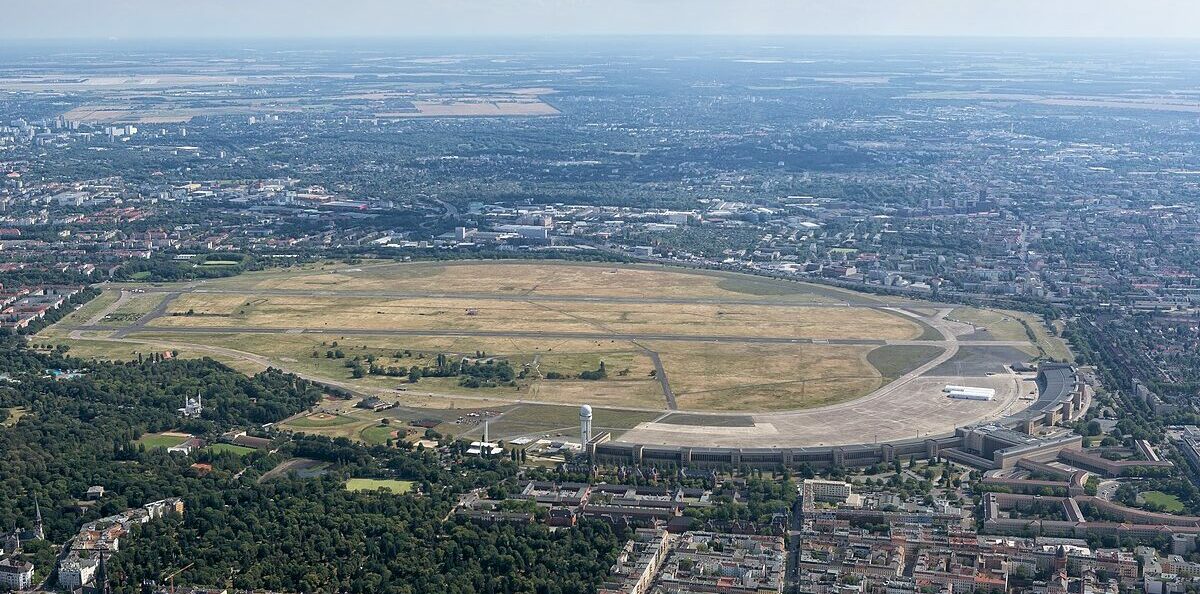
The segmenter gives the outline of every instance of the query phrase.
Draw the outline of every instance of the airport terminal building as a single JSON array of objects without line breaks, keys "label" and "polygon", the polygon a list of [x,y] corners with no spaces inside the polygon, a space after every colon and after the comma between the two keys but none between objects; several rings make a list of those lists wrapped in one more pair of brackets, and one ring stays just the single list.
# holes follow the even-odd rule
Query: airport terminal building
[{"label": "airport terminal building", "polygon": [[863,467],[909,457],[922,458],[945,457],[983,469],[1008,468],[1020,458],[1053,460],[1063,448],[1081,448],[1081,438],[1075,434],[1039,438],[1040,429],[1081,418],[1091,400],[1090,388],[1081,380],[1074,366],[1058,363],[1044,363],[1039,366],[1036,380],[1038,396],[1030,406],[1022,411],[988,423],[956,429],[955,434],[932,438],[870,444],[784,448],[713,448],[640,444],[610,440],[608,434],[597,435],[587,445],[588,452],[594,462],[659,466],[730,467],[770,468],[809,466],[815,469],[834,467]]}]

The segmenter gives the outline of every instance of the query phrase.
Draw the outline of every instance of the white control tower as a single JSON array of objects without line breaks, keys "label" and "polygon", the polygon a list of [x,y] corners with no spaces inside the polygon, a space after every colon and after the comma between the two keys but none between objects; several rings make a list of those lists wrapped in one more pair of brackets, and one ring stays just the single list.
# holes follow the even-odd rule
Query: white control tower
[{"label": "white control tower", "polygon": [[592,429],[592,406],[584,404],[580,408],[579,416],[580,420],[580,429],[581,445],[586,452],[587,444],[591,441]]}]

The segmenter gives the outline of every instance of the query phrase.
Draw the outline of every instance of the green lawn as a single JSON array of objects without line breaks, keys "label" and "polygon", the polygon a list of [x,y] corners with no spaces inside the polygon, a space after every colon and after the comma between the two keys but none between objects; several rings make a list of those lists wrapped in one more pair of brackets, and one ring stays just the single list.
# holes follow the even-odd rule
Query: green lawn
[{"label": "green lawn", "polygon": [[401,494],[410,492],[415,484],[413,481],[380,479],[369,479],[356,478],[347,480],[346,489],[353,491],[367,491],[382,490],[397,494]]},{"label": "green lawn", "polygon": [[158,434],[145,434],[136,443],[143,445],[148,449],[164,448],[169,448],[181,444],[189,438],[182,436]]},{"label": "green lawn", "polygon": [[868,362],[877,369],[887,382],[898,378],[932,360],[944,351],[943,347],[932,346],[892,345],[885,345],[870,351],[867,356]]},{"label": "green lawn", "polygon": [[207,448],[210,452],[217,453],[233,453],[239,456],[244,456],[256,451],[252,448],[232,444],[224,443],[218,443],[212,445]]},{"label": "green lawn", "polygon": [[1147,491],[1139,494],[1144,501],[1159,506],[1168,513],[1178,513],[1184,511],[1185,508],[1182,502],[1174,495],[1159,491]]},{"label": "green lawn", "polygon": [[397,427],[393,425],[375,425],[363,429],[360,434],[361,439],[365,442],[371,445],[385,445],[389,439],[395,438],[393,434],[397,431]]}]

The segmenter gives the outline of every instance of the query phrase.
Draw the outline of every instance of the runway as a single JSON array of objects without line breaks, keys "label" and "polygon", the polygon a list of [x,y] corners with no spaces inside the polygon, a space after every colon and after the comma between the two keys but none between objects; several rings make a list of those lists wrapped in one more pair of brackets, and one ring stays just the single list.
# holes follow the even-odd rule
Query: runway
[{"label": "runway", "polygon": [[944,346],[951,341],[958,346],[1028,346],[1027,342],[1015,341],[886,340],[870,339],[818,339],[794,337],[774,337],[657,333],[565,332],[549,331],[471,330],[439,330],[421,329],[417,330],[322,327],[314,328],[229,326],[189,327],[164,326],[160,327],[142,324],[122,328],[102,325],[80,326],[72,329],[79,331],[114,331],[121,337],[136,333],[151,332],[167,334],[311,334],[357,336],[448,337],[509,338],[534,339],[687,342],[703,342],[727,344],[815,344],[839,346],[879,346],[892,345],[915,346]]},{"label": "runway", "polygon": [[826,308],[860,308],[873,309],[915,307],[921,306],[913,302],[869,301],[855,302],[849,301],[821,300],[749,299],[654,297],[633,297],[516,293],[509,295],[505,294],[470,292],[386,291],[253,288],[249,289],[223,288],[207,288],[202,285],[187,287],[162,288],[158,287],[145,288],[144,292],[161,293],[185,293],[266,297],[274,296],[399,299],[449,299],[526,302],[532,301],[628,304],[709,305],[748,305]]}]

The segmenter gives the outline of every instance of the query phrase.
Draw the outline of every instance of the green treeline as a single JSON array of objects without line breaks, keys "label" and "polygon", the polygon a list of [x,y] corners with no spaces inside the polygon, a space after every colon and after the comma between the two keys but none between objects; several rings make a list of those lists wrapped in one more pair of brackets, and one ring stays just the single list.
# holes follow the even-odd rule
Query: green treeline
[{"label": "green treeline", "polygon": [[[49,543],[64,543],[86,522],[166,497],[184,497],[186,514],[148,523],[122,542],[121,551],[110,560],[111,585],[116,593],[140,592],[142,583],[194,562],[176,583],[303,592],[495,593],[578,594],[596,591],[625,536],[604,524],[587,522],[576,529],[552,532],[540,524],[480,526],[449,515],[462,492],[511,480],[517,468],[509,460],[467,456],[454,447],[444,454],[406,444],[370,447],[344,439],[278,436],[278,452],[257,451],[246,455],[204,451],[188,456],[137,446],[137,439],[147,433],[175,429],[212,439],[231,428],[253,428],[310,408],[322,395],[313,384],[273,369],[248,378],[212,360],[145,359],[126,363],[84,361],[57,353],[39,353],[26,348],[22,337],[0,337],[0,407],[7,424],[0,427],[0,526],[28,528],[33,525],[35,501],[41,505],[48,541],[27,543],[23,555],[43,573],[54,566],[55,552]],[[350,477],[395,478],[414,481],[418,487],[409,495],[347,491],[343,482]],[[259,482],[265,472],[294,455],[322,461],[324,474],[313,479],[290,476]],[[202,418],[183,422],[177,412],[185,395],[202,394],[205,407]],[[99,502],[80,504],[90,485],[103,485],[107,492]],[[47,372],[56,369],[84,370],[81,377],[57,380]],[[190,467],[197,460],[213,464],[213,472],[200,473]]]}]

